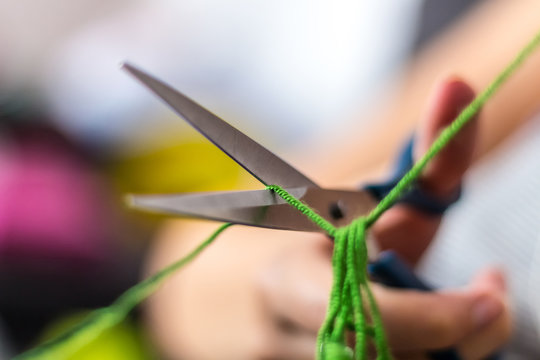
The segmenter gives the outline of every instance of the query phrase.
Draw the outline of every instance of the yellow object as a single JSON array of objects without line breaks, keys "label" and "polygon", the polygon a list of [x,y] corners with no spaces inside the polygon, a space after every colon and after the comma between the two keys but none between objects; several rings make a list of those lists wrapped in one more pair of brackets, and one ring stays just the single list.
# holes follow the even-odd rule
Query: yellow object
[{"label": "yellow object", "polygon": [[[64,360],[117,360],[121,359],[138,360],[147,360],[155,358],[149,354],[151,354],[145,340],[134,322],[130,320],[126,320],[121,323],[114,326],[104,331],[96,338],[65,357]],[[85,311],[70,315],[62,318],[56,321],[47,328],[43,334],[42,341],[54,338],[68,330],[78,323],[89,314]]]}]

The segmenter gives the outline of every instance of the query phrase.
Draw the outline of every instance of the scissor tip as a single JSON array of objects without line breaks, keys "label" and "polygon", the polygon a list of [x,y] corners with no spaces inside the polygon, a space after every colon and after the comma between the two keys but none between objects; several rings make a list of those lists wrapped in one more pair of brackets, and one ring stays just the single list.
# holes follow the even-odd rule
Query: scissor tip
[{"label": "scissor tip", "polygon": [[138,75],[136,74],[140,73],[140,69],[139,71],[136,66],[133,65],[127,61],[124,61],[120,63],[119,66],[121,70],[124,70],[133,75]]},{"label": "scissor tip", "polygon": [[128,70],[132,67],[128,61],[123,61],[119,62],[118,66],[119,68],[124,70]]}]

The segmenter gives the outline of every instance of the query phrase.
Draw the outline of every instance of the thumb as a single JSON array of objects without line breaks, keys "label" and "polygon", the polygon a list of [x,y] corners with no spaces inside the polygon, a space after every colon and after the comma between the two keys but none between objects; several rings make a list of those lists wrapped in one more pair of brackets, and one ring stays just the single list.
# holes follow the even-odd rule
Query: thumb
[{"label": "thumb", "polygon": [[[382,249],[393,249],[412,265],[418,260],[431,241],[438,228],[441,216],[430,216],[411,207],[398,204],[386,212],[373,226],[373,233]],[[463,128],[459,134],[429,163],[419,180],[422,189],[436,197],[442,199],[454,196],[462,177],[472,160],[477,134],[477,121],[473,120]],[[474,92],[469,85],[456,77],[451,77],[442,82],[434,92],[427,109],[426,114],[415,139],[414,153],[416,161],[424,154],[442,130],[453,121],[460,111],[470,103],[474,97]]]},{"label": "thumb", "polygon": [[[446,147],[433,159],[425,170],[420,180],[421,184],[427,191],[431,191],[434,195],[443,197],[453,193],[460,182],[463,175],[471,163],[474,153],[478,130],[477,116],[468,123]],[[419,159],[427,150],[443,129],[452,123],[459,114],[475,97],[475,92],[466,82],[454,76],[447,79],[439,85],[428,107],[426,115],[418,131],[417,143],[415,147],[415,159]]]},{"label": "thumb", "polygon": [[396,351],[432,350],[449,347],[459,343],[470,334],[479,331],[489,325],[505,311],[504,290],[499,277],[483,276],[474,280],[467,288],[460,290],[438,292],[434,293],[391,289],[374,284],[373,289],[381,311],[391,346]]}]

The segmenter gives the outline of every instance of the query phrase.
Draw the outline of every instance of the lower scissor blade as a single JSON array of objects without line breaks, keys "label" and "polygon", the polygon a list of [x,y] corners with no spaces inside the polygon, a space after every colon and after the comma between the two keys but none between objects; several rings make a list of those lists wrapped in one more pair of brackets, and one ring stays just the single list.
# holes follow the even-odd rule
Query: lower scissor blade
[{"label": "lower scissor blade", "polygon": [[[296,209],[291,206],[270,190],[257,190],[253,191],[227,192],[219,192],[188,194],[151,195],[130,195],[128,199],[131,206],[140,209],[160,213],[183,216],[208,219],[260,227],[304,231],[312,231],[321,232],[322,230]],[[308,188],[296,188],[287,190],[297,198],[302,199]]]}]

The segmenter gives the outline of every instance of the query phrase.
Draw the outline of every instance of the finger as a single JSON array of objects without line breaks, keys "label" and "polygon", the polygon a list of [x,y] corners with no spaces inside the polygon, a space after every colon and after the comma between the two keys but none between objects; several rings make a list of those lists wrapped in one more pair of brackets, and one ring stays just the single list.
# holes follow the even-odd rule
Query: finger
[{"label": "finger", "polygon": [[[467,124],[445,148],[431,161],[421,177],[421,184],[426,190],[443,197],[452,194],[461,181],[462,176],[471,163],[473,157],[477,134],[478,122],[476,118]],[[475,94],[473,89],[463,81],[456,77],[452,77],[440,84],[427,110],[425,119],[418,131],[417,142],[414,150],[416,159],[420,158],[428,149],[443,129],[451,123],[459,114],[474,98]]]},{"label": "finger", "polygon": [[472,335],[459,345],[459,351],[463,358],[473,360],[486,358],[486,357],[499,351],[508,341],[511,335],[512,325],[510,311],[508,310],[501,314],[493,323],[480,332]]},{"label": "finger", "polygon": [[324,236],[314,237],[312,233],[308,238],[304,239],[298,238],[272,263],[265,267],[265,271],[258,276],[256,286],[263,309],[261,313],[265,316],[263,323],[267,324],[267,330],[268,336],[265,342],[265,359],[313,359],[315,354],[317,333],[326,313],[327,299],[332,280],[331,258],[332,254],[332,244]]},{"label": "finger", "polygon": [[495,281],[489,278],[473,282],[470,287],[457,291],[432,293],[412,291],[394,290],[374,285],[374,290],[377,297],[391,346],[397,351],[411,351],[421,349],[439,349],[456,345],[473,333],[478,332],[490,324],[505,311],[505,304],[500,289],[497,289],[497,285],[488,286],[484,284]]},{"label": "finger", "polygon": [[[386,212],[373,227],[373,233],[382,249],[393,249],[400,253],[405,260],[412,264],[416,262],[427,247],[437,230],[441,220],[441,216],[429,216],[411,207],[398,204]],[[470,164],[473,155],[477,131],[477,120],[472,120],[441,153],[432,160],[419,180],[420,184],[425,190],[441,198],[452,196],[457,188],[465,171]],[[423,155],[438,135],[474,97],[474,92],[467,84],[453,76],[442,82],[436,90],[417,134],[414,151],[416,160]]]},{"label": "finger", "polygon": [[[504,279],[501,272],[496,269],[487,269],[478,275],[473,281],[472,289],[478,293],[485,292],[492,292],[500,295],[505,305],[505,309],[495,320],[483,327],[478,331],[470,334],[457,346],[460,358],[467,360],[473,360],[482,359],[493,354],[509,339],[511,332],[511,318],[506,299],[505,286]],[[425,350],[421,352],[417,350],[410,352],[400,352],[395,357],[400,360],[428,360],[428,354]]]},{"label": "finger", "polygon": [[439,216],[428,216],[424,213],[411,207],[404,205],[396,205],[383,214],[372,227],[372,232],[381,250],[391,249],[397,252],[403,260],[412,265],[416,263],[427,248],[439,227],[442,218]]},{"label": "finger", "polygon": [[327,305],[327,298],[332,282],[332,271],[331,267],[332,245],[327,238],[321,236],[315,239],[311,236],[306,244],[298,240],[271,264],[257,278],[257,285],[261,298],[267,309],[276,319],[283,319],[308,332],[316,334],[324,319]]},{"label": "finger", "polygon": [[477,291],[498,293],[505,306],[505,310],[492,322],[479,331],[472,334],[465,339],[459,346],[460,352],[464,359],[477,359],[484,358],[500,349],[502,344],[506,343],[510,337],[512,329],[512,318],[508,300],[506,294],[506,287],[503,275],[498,269],[488,269],[480,274],[475,281]]}]

